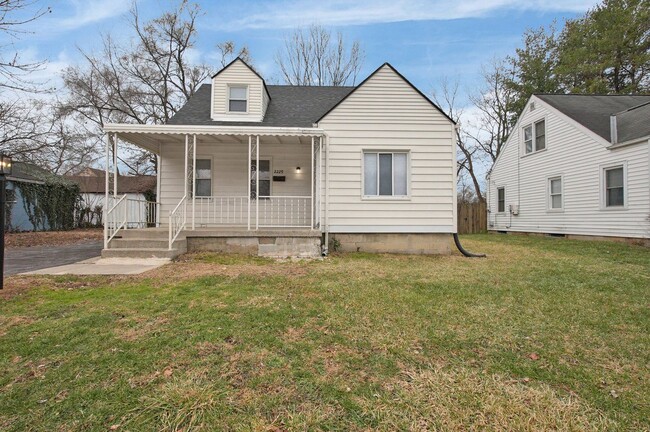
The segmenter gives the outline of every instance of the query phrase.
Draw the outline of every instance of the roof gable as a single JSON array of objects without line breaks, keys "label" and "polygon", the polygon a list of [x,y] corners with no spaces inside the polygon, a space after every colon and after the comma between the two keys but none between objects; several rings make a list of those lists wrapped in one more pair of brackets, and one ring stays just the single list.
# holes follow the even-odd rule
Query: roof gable
[{"label": "roof gable", "polygon": [[261,80],[264,88],[269,98],[271,97],[264,79],[255,69],[240,57],[237,57],[217,72],[211,77],[213,80],[223,72],[234,64],[238,62],[242,64],[247,68]]},{"label": "roof gable", "polygon": [[400,78],[436,110],[449,120],[453,124],[457,123],[449,117],[441,108],[425,95],[407,79],[398,71],[390,63],[386,62],[369,75],[368,77],[355,87],[349,94],[321,116],[317,122],[321,121],[349,97],[370,80],[383,69],[387,67]]}]

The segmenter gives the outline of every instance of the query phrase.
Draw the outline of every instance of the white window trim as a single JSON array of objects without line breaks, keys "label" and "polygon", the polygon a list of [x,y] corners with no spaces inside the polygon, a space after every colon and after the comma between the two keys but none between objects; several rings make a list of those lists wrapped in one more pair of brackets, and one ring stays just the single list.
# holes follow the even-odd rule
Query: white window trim
[{"label": "white window trim", "polygon": [[[411,201],[411,150],[387,150],[365,149],[361,151],[361,199],[365,201]],[[407,158],[407,165],[406,182],[407,194],[398,196],[392,195],[365,195],[365,153],[389,154],[393,155],[397,153],[402,154],[406,154]],[[392,169],[392,182],[393,194],[395,185],[394,179],[395,173],[394,169]],[[377,186],[379,189],[379,166],[377,166]]]},{"label": "white window trim", "polygon": [[[600,196],[600,210],[609,211],[613,211],[628,210],[628,178],[627,161],[621,161],[599,165],[600,175],[599,173],[600,180],[599,184]],[[606,178],[605,174],[606,170],[614,169],[616,168],[623,168],[623,186],[624,192],[623,196],[624,202],[624,206],[606,206]]]},{"label": "white window trim", "polygon": [[[249,114],[250,108],[250,85],[242,83],[241,84],[235,83],[228,83],[227,86],[226,99],[226,103],[225,112],[230,115],[240,115]],[[237,88],[237,87],[241,88],[242,87],[246,88],[246,111],[230,111],[230,89],[234,87]]]},{"label": "white window trim", "polygon": [[[496,189],[496,214],[506,214],[507,212],[508,207],[507,202],[507,189],[505,185],[501,186],[497,186]],[[503,211],[499,211],[499,189],[503,189],[504,191],[504,209]]]},{"label": "white window trim", "polygon": [[[521,133],[522,157],[530,156],[531,155],[546,151],[548,148],[548,123],[546,117],[542,117],[525,125],[521,127]],[[536,134],[535,129],[535,125],[543,121],[545,124],[545,146],[542,150],[537,150]],[[531,127],[532,138],[532,142],[533,150],[528,153],[526,152],[525,129]]]},{"label": "white window trim", "polygon": [[[209,155],[197,155],[195,160],[210,160],[211,181],[210,184],[211,188],[210,189],[211,195],[207,196],[203,196],[195,195],[196,198],[206,198],[215,196],[215,172],[214,161],[213,156]],[[195,183],[197,179],[195,177],[194,181]],[[192,170],[196,171],[195,169]]]},{"label": "white window trim", "polygon": [[[559,213],[564,212],[565,199],[564,190],[564,175],[555,175],[547,178],[546,198],[547,200],[547,212],[555,213]],[[553,180],[560,180],[561,186],[560,194],[561,198],[561,208],[552,208],[551,181]]]}]

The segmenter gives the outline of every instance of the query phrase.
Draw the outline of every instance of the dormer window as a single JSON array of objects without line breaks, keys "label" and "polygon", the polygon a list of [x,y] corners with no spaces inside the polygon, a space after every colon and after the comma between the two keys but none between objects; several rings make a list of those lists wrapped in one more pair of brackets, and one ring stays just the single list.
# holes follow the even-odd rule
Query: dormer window
[{"label": "dormer window", "polygon": [[248,109],[248,86],[244,85],[234,85],[229,87],[229,97],[228,106],[229,112],[246,113]]}]

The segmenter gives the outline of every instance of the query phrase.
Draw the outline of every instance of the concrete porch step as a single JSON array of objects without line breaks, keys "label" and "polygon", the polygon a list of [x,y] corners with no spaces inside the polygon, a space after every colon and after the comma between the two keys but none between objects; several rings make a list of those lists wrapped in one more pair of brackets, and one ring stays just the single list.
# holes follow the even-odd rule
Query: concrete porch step
[{"label": "concrete porch step", "polygon": [[[168,239],[169,233],[167,229],[153,228],[149,228],[147,229],[134,229],[120,230],[117,237],[124,239],[157,239],[163,240]],[[182,237],[182,232],[181,234],[179,237]]]},{"label": "concrete porch step", "polygon": [[167,248],[130,248],[128,249],[103,249],[101,254],[102,258],[166,258],[170,259],[174,258],[183,252],[177,248],[170,250]]},{"label": "concrete porch step", "polygon": [[[130,248],[140,249],[144,248],[149,249],[163,249],[168,248],[168,239],[142,238],[132,238],[128,237],[126,238],[115,238],[110,242],[109,247],[111,249],[132,249]],[[184,242],[186,240],[180,240]]]}]

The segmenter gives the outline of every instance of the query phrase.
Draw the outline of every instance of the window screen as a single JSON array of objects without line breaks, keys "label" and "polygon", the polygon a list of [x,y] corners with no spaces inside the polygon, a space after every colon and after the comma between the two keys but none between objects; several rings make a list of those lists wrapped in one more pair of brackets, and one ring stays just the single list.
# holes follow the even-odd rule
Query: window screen
[{"label": "window screen", "polygon": [[243,86],[230,86],[229,89],[229,111],[234,112],[247,112],[247,87]]}]

